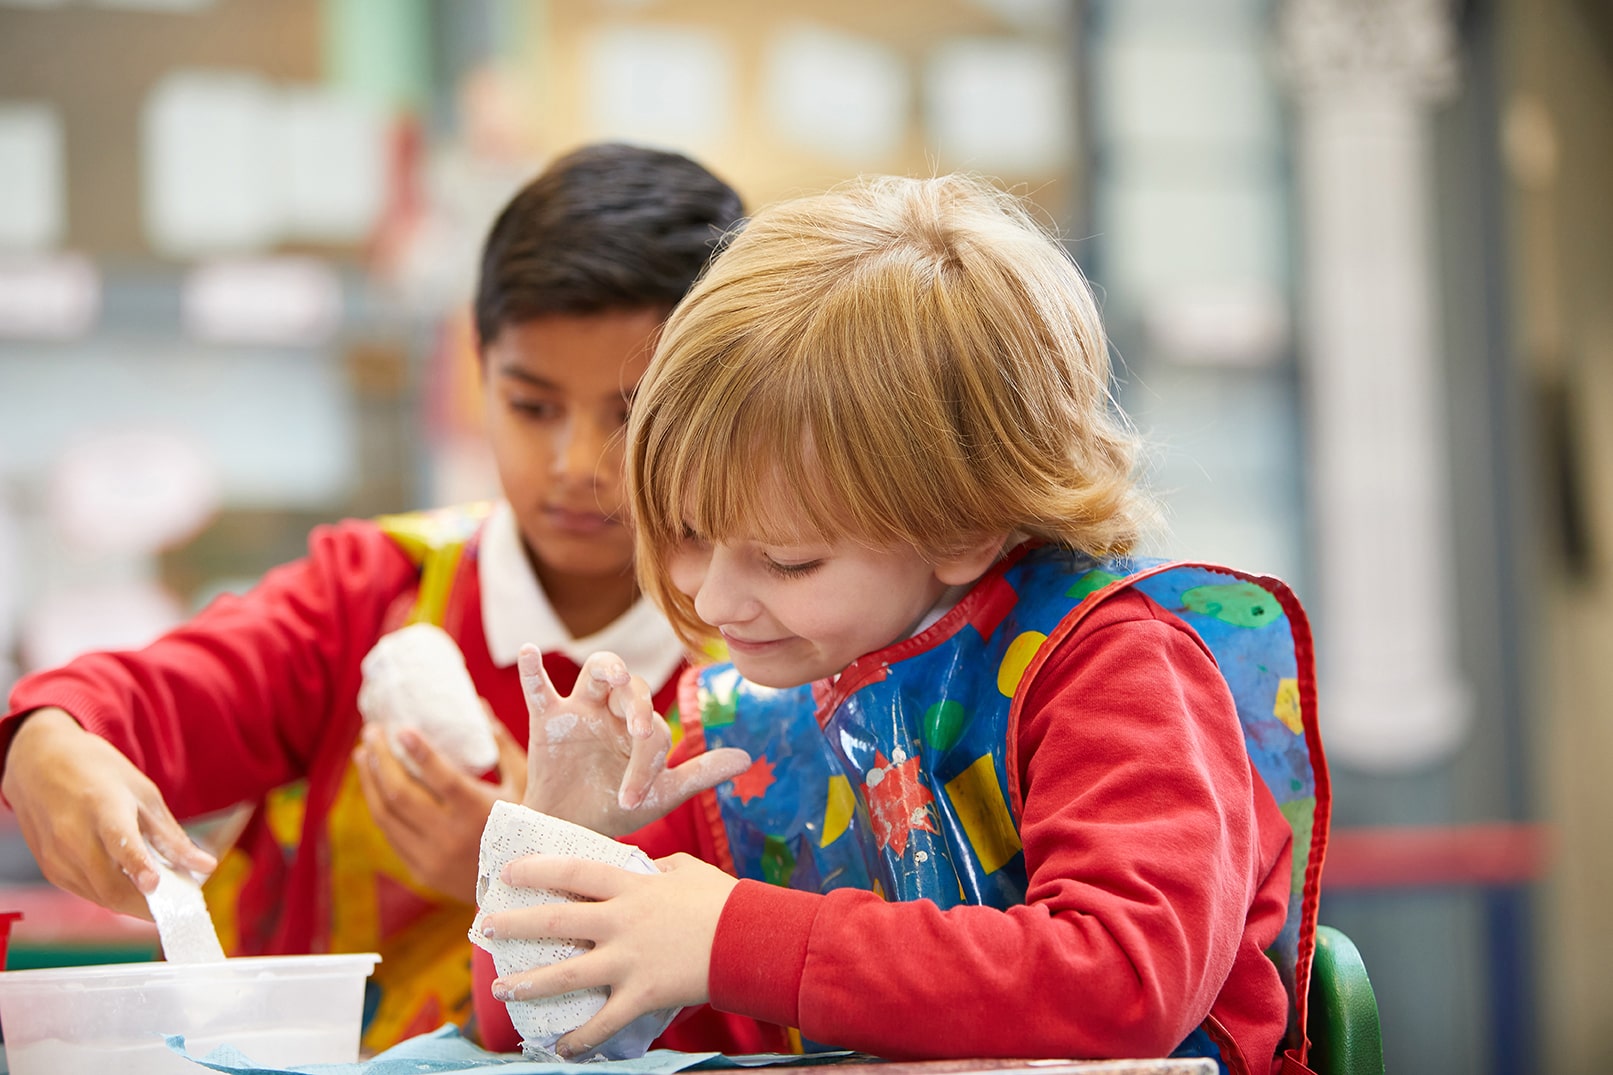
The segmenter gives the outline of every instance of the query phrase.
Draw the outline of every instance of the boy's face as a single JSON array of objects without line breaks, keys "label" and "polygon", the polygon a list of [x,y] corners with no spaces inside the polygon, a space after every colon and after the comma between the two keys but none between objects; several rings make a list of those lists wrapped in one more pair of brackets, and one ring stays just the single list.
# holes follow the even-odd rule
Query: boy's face
[{"label": "boy's face", "polygon": [[[738,540],[717,544],[690,537],[667,559],[671,584],[693,600],[699,617],[722,633],[733,665],[746,679],[766,687],[787,688],[836,675],[856,659],[906,637],[950,586],[971,582],[987,569],[1001,544],[953,560],[931,561],[909,546],[876,548],[850,541],[778,545],[756,540]],[[773,501],[787,505],[787,496]]]},{"label": "boy's face", "polygon": [[484,349],[482,360],[487,427],[502,486],[544,584],[550,591],[570,580],[631,581],[633,538],[626,524],[622,467],[623,433],[630,396],[646,369],[665,310],[650,309],[585,315],[548,315],[505,327]]}]

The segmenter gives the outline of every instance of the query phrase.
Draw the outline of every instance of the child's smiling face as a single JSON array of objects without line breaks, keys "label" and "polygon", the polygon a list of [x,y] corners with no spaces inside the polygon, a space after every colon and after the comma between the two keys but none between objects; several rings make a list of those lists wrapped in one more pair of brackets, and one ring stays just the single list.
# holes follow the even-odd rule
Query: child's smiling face
[{"label": "child's smiling face", "polygon": [[[836,675],[856,659],[908,636],[949,586],[970,583],[988,568],[1002,544],[1000,539],[956,558],[933,559],[908,545],[877,547],[851,540],[802,539],[785,544],[738,536],[716,543],[691,534],[666,561],[671,584],[693,600],[697,614],[721,634],[734,667],[752,683],[777,688],[793,687]],[[784,532],[804,532],[785,525]]]}]

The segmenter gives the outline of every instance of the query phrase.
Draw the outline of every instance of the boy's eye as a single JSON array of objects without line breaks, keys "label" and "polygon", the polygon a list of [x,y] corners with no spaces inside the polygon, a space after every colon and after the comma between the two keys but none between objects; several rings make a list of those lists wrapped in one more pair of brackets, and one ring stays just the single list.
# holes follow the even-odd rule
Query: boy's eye
[{"label": "boy's eye", "polygon": [[527,417],[543,420],[549,420],[559,417],[562,412],[561,406],[554,402],[543,400],[532,400],[512,399],[509,403],[510,408],[518,414]]}]

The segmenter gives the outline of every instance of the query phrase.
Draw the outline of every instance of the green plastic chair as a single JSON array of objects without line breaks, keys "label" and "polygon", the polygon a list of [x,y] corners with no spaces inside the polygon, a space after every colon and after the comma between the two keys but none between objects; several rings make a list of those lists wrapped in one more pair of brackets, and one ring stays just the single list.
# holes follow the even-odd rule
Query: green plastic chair
[{"label": "green plastic chair", "polygon": [[1316,945],[1311,971],[1308,1000],[1310,1049],[1307,1062],[1316,1075],[1385,1075],[1378,1005],[1364,963],[1355,944],[1340,930],[1322,924],[1317,928]]}]

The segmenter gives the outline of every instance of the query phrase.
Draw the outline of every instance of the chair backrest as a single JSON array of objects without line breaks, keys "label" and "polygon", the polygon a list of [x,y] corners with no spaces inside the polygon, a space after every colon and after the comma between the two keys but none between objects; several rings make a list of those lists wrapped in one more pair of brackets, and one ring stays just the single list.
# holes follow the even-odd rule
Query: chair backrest
[{"label": "chair backrest", "polygon": [[1353,941],[1339,930],[1325,925],[1318,928],[1309,993],[1310,1032],[1312,1040],[1308,1063],[1316,1075],[1385,1075],[1378,1006],[1364,963]]}]

